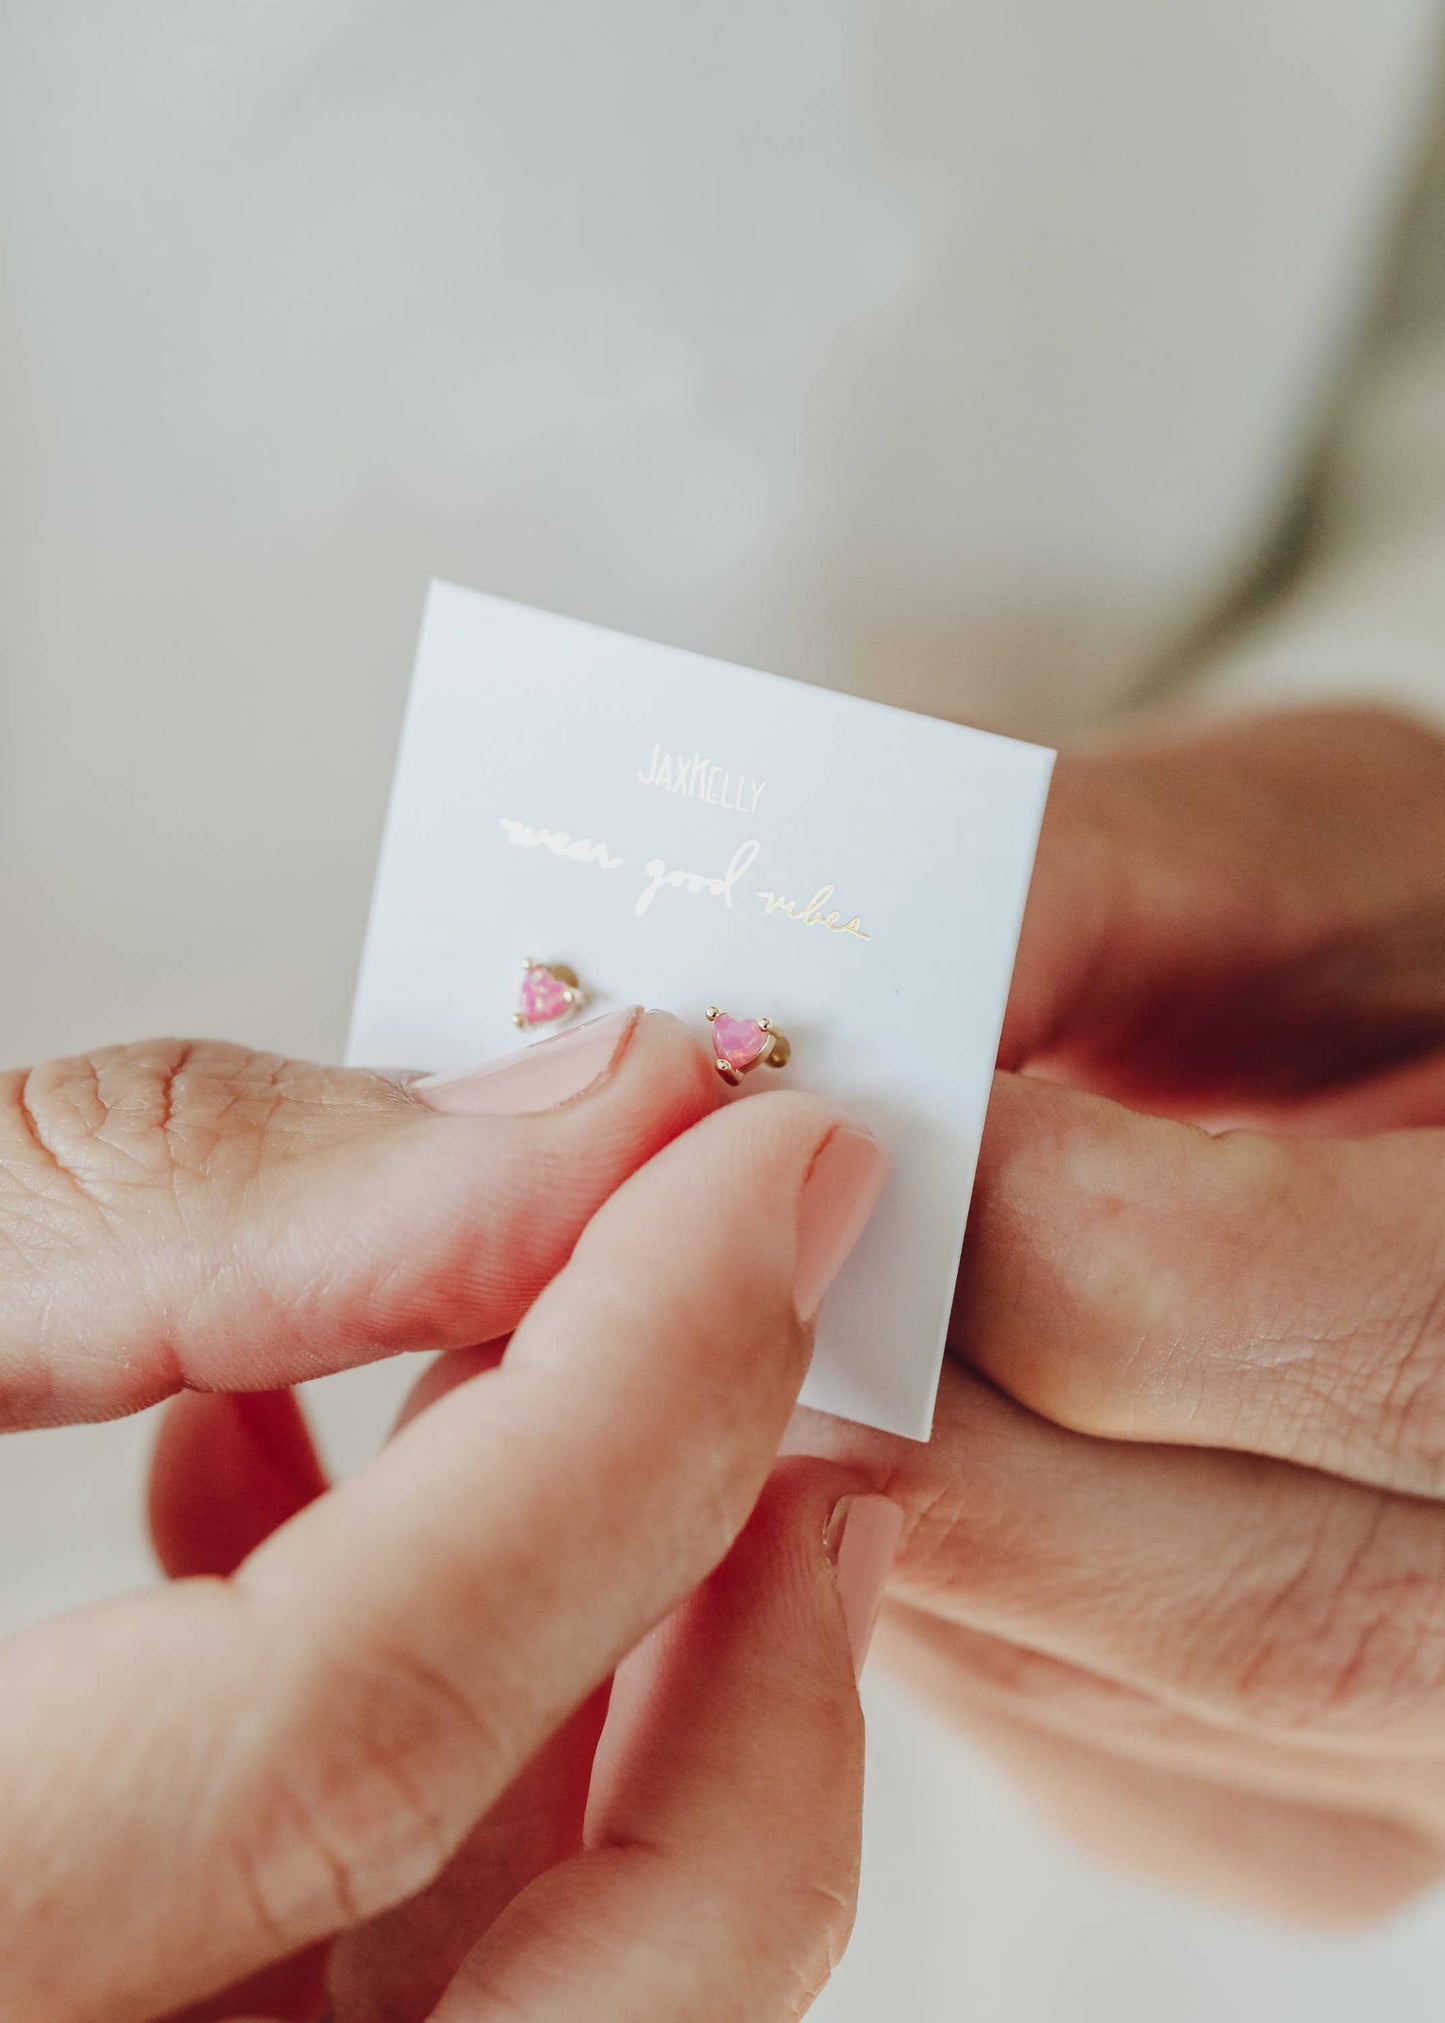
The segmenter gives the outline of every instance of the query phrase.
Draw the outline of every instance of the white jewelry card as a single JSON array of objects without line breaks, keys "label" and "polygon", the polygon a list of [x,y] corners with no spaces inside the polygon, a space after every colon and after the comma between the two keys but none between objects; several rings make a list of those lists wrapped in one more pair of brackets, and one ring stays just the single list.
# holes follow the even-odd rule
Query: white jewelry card
[{"label": "white jewelry card", "polygon": [[445,1070],[475,1064],[559,1028],[514,1028],[524,958],[571,967],[588,997],[588,1016],[633,1003],[673,1011],[707,1041],[709,1005],[745,1021],[767,1016],[792,1044],[786,1068],[760,1064],[742,1083],[741,1100],[787,1085],[828,1094],[874,1131],[890,1156],[891,1172],[872,1224],[822,1306],[806,1404],[912,1438],[927,1439],[990,1083],[1053,754],[1023,743],[715,661],[440,583],[428,598],[366,941],[349,1051],[351,1062]]}]

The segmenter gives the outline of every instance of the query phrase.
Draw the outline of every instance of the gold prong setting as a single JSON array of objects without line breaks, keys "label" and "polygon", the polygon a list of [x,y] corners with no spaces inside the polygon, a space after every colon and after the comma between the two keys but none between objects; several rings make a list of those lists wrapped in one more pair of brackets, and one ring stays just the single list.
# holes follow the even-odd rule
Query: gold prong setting
[{"label": "gold prong setting", "polygon": [[759,1065],[782,1069],[790,1057],[791,1047],[785,1035],[777,1029],[770,1017],[739,1019],[712,1004],[705,1012],[712,1032],[714,1066],[721,1079],[733,1087],[739,1086],[746,1075]]},{"label": "gold prong setting", "polygon": [[512,1016],[512,1023],[522,1030],[559,1023],[584,1006],[588,1001],[574,971],[564,964],[544,962],[527,956],[522,963],[522,976],[517,1007]]}]

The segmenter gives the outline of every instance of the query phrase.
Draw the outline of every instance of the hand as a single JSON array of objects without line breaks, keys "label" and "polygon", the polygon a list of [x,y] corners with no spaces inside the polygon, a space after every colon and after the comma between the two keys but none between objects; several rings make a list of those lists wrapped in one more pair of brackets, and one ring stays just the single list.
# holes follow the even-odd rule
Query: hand
[{"label": "hand", "polygon": [[[721,1110],[703,1052],[670,1019],[628,1013],[531,1049],[504,1072],[435,1084],[310,1067],[212,1044],[121,1047],[0,1082],[0,1412],[9,1427],[120,1413],[191,1386],[165,1428],[153,1492],[154,1529],[171,1569],[203,1576],[41,1626],[0,1643],[0,1980],[6,2013],[33,2023],[130,2023],[165,2015],[316,2017],[326,1974],[335,2019],[793,2018],[845,1940],[856,1876],[861,1737],[853,1679],[890,1509],[856,1499],[857,1473],[815,1462],[768,1473],[807,1359],[812,1311],[870,1209],[880,1167],[873,1145],[823,1102],[779,1093]],[[356,1478],[327,1492],[285,1384],[380,1354],[438,1346],[456,1349],[423,1378],[405,1430]],[[594,1777],[593,1756],[612,1670],[669,1611],[669,1625],[624,1664]]]},{"label": "hand", "polygon": [[[1148,1872],[1249,1905],[1328,1921],[1387,1910],[1445,1868],[1445,1001],[1445,746],[1425,731],[1368,713],[1336,712],[1108,749],[1060,764],[1005,1039],[991,1110],[933,1443],[925,1449],[808,1420],[796,1440],[861,1466],[909,1511],[885,1647],[933,1696],[985,1738],[1093,1845]],[[1187,1118],[1249,1118],[1260,1128],[1210,1135]]]}]

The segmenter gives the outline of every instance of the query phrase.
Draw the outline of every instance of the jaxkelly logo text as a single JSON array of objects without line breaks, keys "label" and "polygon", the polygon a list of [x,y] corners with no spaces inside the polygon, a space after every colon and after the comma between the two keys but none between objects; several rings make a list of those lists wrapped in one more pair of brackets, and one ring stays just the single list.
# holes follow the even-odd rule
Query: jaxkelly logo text
[{"label": "jaxkelly logo text", "polygon": [[655,742],[646,768],[637,774],[638,782],[645,786],[699,800],[711,805],[749,815],[755,813],[767,783],[714,762],[710,755],[702,753],[674,753]]}]

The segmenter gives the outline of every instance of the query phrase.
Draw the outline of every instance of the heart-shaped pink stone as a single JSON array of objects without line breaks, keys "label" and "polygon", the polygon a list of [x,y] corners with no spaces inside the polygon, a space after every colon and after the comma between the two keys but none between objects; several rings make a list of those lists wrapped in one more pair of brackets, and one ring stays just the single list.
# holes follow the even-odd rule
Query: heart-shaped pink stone
[{"label": "heart-shaped pink stone", "polygon": [[519,994],[518,1007],[521,1020],[529,1026],[552,1022],[564,1016],[571,1007],[569,987],[545,964],[533,964],[524,973]]},{"label": "heart-shaped pink stone", "polygon": [[716,1058],[741,1074],[762,1058],[771,1045],[771,1034],[754,1019],[739,1020],[721,1012],[712,1022],[712,1037]]}]

